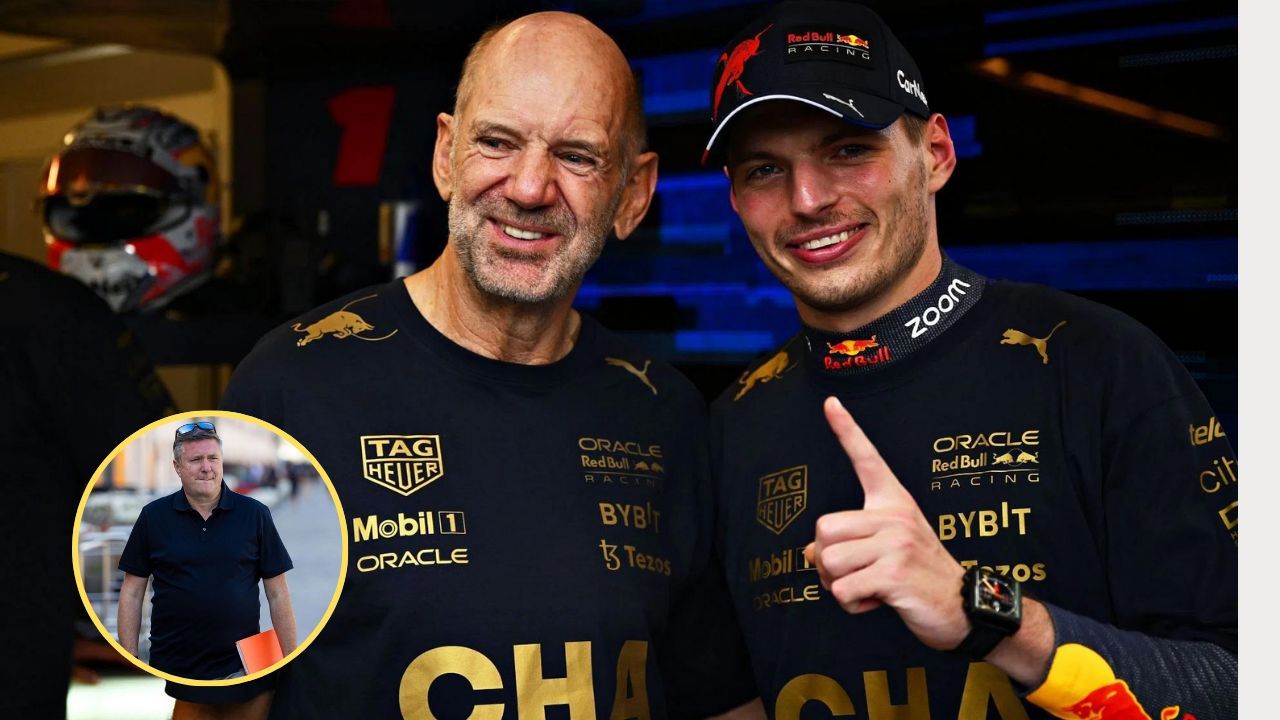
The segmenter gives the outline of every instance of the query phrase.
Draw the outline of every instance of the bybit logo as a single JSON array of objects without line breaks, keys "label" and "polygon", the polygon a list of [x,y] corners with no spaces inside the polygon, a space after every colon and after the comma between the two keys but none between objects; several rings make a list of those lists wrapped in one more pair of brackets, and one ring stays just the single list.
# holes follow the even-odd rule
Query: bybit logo
[{"label": "bybit logo", "polygon": [[1010,507],[1008,502],[1002,502],[1000,510],[981,510],[940,515],[938,521],[938,535],[941,540],[949,540],[959,537],[968,538],[975,537],[991,537],[996,535],[1002,530],[1016,529],[1018,536],[1026,535],[1027,516],[1031,515],[1031,507]]},{"label": "bybit logo", "polygon": [[607,526],[620,526],[644,530],[650,530],[655,533],[659,533],[660,522],[663,512],[655,508],[650,501],[642,505],[628,503],[598,502],[602,525]]}]

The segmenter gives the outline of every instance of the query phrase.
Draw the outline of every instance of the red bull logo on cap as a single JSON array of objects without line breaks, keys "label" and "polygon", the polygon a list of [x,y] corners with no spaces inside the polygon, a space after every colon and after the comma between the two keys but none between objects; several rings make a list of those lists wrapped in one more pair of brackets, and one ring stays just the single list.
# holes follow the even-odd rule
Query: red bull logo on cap
[{"label": "red bull logo on cap", "polygon": [[789,31],[785,34],[786,46],[786,62],[806,60],[836,60],[855,63],[870,68],[871,56],[869,40],[855,33],[843,33],[832,30],[824,30],[801,27]]},{"label": "red bull logo on cap", "polygon": [[849,34],[847,35],[837,35],[835,38],[836,42],[850,45],[850,46],[870,49],[869,42],[865,39],[861,38],[856,35]]}]

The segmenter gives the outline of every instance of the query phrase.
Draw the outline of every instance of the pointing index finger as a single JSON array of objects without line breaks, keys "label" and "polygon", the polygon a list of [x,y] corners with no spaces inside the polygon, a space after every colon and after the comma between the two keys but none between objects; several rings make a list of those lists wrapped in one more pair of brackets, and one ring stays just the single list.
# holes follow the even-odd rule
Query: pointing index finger
[{"label": "pointing index finger", "polygon": [[915,505],[914,500],[901,484],[868,438],[837,397],[831,396],[824,401],[823,409],[827,420],[842,447],[851,461],[864,491],[866,510],[893,506],[905,501]]}]

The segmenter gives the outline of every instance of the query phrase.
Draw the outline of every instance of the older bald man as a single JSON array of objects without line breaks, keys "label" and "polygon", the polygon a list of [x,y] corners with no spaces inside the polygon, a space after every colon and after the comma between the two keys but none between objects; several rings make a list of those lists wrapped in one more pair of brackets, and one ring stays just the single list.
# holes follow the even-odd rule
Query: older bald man
[{"label": "older bald man", "polygon": [[[733,710],[755,696],[733,616],[711,553],[711,514],[701,397],[685,379],[573,310],[571,299],[611,234],[625,240],[649,208],[656,182],[657,156],[644,150],[644,128],[635,81],[621,52],[608,36],[580,16],[540,12],[483,35],[466,61],[454,113],[439,115],[433,165],[435,184],[449,207],[449,245],[434,265],[410,278],[352,293],[270,333],[238,369],[223,405],[273,421],[312,450],[334,480],[350,523],[350,559],[342,601],[316,640],[279,678],[270,718],[701,718]],[[265,698],[236,709],[262,711]]]}]

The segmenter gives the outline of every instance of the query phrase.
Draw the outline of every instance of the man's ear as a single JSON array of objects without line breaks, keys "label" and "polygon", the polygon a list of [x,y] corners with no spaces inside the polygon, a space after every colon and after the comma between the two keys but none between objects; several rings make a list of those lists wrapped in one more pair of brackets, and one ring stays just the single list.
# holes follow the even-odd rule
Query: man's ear
[{"label": "man's ear", "polygon": [[642,221],[651,203],[656,187],[659,159],[656,152],[645,152],[638,156],[632,168],[630,176],[626,179],[622,197],[613,224],[614,232],[618,239],[625,240]]},{"label": "man's ear", "polygon": [[949,127],[943,115],[935,113],[928,119],[924,132],[924,143],[928,151],[928,164],[929,176],[928,187],[930,193],[937,193],[947,182],[955,170],[957,162],[954,144],[949,132]]},{"label": "man's ear", "polygon": [[447,204],[450,200],[452,191],[451,166],[450,158],[454,140],[455,118],[447,113],[440,113],[437,117],[437,135],[433,153],[432,170],[434,182],[441,197]]}]

